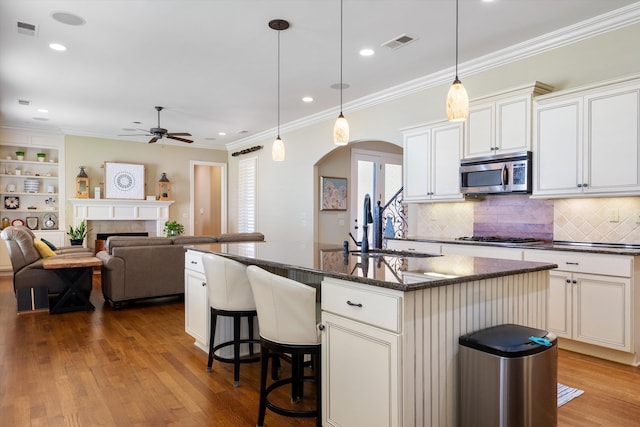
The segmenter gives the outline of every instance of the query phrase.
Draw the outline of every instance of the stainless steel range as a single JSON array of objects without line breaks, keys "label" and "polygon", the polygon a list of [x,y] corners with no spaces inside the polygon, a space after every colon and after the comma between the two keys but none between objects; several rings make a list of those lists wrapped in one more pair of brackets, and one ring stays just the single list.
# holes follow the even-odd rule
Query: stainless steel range
[{"label": "stainless steel range", "polygon": [[514,237],[492,236],[477,236],[465,236],[456,238],[455,240],[463,242],[478,243],[485,243],[499,245],[535,245],[544,243],[545,241],[533,238]]}]

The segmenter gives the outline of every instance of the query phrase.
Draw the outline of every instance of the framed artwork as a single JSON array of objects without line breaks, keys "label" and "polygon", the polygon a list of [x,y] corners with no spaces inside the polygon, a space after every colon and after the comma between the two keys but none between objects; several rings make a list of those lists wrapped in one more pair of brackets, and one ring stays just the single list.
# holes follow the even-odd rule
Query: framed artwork
[{"label": "framed artwork", "polygon": [[320,200],[321,210],[332,211],[343,211],[347,210],[347,178],[325,177],[321,177],[321,202]]},{"label": "framed artwork", "polygon": [[105,199],[145,199],[144,165],[136,164],[104,162],[104,169]]}]

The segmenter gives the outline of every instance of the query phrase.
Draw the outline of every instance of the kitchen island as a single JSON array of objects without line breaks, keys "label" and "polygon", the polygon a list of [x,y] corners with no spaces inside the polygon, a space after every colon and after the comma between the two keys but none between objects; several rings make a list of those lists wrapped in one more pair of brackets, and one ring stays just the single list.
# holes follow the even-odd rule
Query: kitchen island
[{"label": "kitchen island", "polygon": [[[247,264],[252,264],[319,288],[322,308],[323,384],[323,425],[348,426],[457,426],[457,403],[458,377],[457,372],[458,336],[497,324],[512,323],[545,329],[549,271],[555,264],[459,256],[434,256],[401,252],[369,253],[344,253],[341,247],[293,242],[282,243],[266,242],[256,244],[200,245],[189,248],[186,259],[186,292],[187,330],[192,312],[189,282],[199,292],[206,288],[199,278],[189,281],[189,275],[197,273],[198,257],[207,252],[219,253]],[[206,319],[207,309],[200,314]]]}]

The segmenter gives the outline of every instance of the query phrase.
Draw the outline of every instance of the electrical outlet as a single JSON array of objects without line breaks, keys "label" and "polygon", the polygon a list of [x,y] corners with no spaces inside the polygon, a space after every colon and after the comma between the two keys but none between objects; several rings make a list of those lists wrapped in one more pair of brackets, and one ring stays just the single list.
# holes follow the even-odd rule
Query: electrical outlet
[{"label": "electrical outlet", "polygon": [[619,209],[615,208],[614,208],[609,211],[608,221],[611,222],[619,222]]}]

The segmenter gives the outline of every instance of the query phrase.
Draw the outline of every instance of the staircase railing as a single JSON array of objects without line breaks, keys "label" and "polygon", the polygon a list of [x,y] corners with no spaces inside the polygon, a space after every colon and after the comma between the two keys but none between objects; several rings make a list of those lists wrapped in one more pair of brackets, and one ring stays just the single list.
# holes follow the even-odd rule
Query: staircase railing
[{"label": "staircase railing", "polygon": [[374,209],[373,240],[373,248],[383,248],[383,237],[406,238],[407,234],[407,212],[403,203],[403,187],[401,187],[385,205],[381,206],[380,200]]}]

